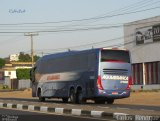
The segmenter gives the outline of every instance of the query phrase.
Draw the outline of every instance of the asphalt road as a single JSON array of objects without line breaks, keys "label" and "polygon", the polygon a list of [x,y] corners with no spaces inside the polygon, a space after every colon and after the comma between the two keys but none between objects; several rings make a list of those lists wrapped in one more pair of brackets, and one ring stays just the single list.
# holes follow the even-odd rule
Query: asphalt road
[{"label": "asphalt road", "polygon": [[[82,117],[76,117],[66,116],[60,115],[50,114],[46,114],[34,112],[23,111],[8,109],[0,108],[0,121],[101,121],[105,119],[97,119]],[[107,120],[110,121],[116,121],[114,120]],[[106,118],[105,121],[107,121]]]},{"label": "asphalt road", "polygon": [[104,111],[108,109],[108,108],[117,109],[126,109],[141,110],[156,111],[160,111],[160,106],[152,106],[140,105],[136,105],[120,104],[115,104],[111,105],[107,104],[102,104],[88,103],[80,106],[75,104],[65,103],[64,103],[60,100],[48,100],[45,102],[39,102],[38,99],[31,99],[15,98],[0,98],[0,100],[7,100],[14,101],[23,102],[36,103],[41,104],[45,104],[49,106],[53,106],[53,104],[56,105],[61,105],[62,107],[64,106],[68,106],[66,105],[70,106],[75,107],[73,106],[83,108],[83,107],[85,108],[86,106],[90,107],[94,109],[99,108],[97,109],[102,110]]}]

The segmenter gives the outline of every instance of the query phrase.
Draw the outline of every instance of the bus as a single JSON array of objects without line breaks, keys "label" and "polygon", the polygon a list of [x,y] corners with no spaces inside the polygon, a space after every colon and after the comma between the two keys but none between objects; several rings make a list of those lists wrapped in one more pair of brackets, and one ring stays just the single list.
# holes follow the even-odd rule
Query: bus
[{"label": "bus", "polygon": [[111,49],[103,48],[98,48],[94,49],[85,50],[77,51],[71,51],[58,53],[54,54],[46,55],[40,58],[30,72],[30,77],[32,84],[32,97],[38,97],[40,101],[45,101],[46,98],[50,99],[51,98],[60,98],[64,102],[68,102],[81,104],[86,102],[88,100],[92,100],[96,103],[101,104],[109,103],[107,104],[113,104],[115,99],[126,98],[130,96],[130,90],[132,82],[131,70],[130,55],[129,51],[115,48]]}]

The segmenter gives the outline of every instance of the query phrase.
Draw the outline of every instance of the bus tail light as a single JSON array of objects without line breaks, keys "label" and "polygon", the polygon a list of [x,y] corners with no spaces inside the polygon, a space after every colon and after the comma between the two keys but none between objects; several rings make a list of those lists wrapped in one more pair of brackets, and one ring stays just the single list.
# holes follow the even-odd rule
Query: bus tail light
[{"label": "bus tail light", "polygon": [[132,83],[132,76],[129,76],[127,88],[125,89],[130,90]]},{"label": "bus tail light", "polygon": [[97,85],[98,89],[103,90],[102,84],[101,81],[101,76],[99,75],[97,79]]}]

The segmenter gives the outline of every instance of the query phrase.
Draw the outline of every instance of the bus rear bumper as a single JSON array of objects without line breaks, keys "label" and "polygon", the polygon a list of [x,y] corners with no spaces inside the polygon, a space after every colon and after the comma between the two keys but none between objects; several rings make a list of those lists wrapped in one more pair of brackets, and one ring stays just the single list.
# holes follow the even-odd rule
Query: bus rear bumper
[{"label": "bus rear bumper", "polygon": [[126,90],[116,91],[111,91],[99,90],[97,96],[97,97],[101,97],[108,98],[117,99],[126,98],[130,96],[130,90]]}]

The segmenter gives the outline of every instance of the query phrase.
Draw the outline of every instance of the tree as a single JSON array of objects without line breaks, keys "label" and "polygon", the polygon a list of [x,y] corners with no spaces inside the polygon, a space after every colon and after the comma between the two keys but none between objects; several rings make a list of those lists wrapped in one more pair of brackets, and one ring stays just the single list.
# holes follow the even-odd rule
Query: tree
[{"label": "tree", "polygon": [[40,57],[36,55],[35,54],[34,58],[35,63]]},{"label": "tree", "polygon": [[[20,62],[31,62],[31,56],[29,54],[25,54],[22,52],[20,52],[19,59]],[[40,57],[36,55],[35,54],[34,58],[35,63]]]},{"label": "tree", "polygon": [[17,78],[18,80],[23,79],[30,79],[30,69],[17,69],[16,72]]},{"label": "tree", "polygon": [[31,62],[31,58],[29,54],[25,54],[21,52],[20,51],[19,60],[21,62]]},{"label": "tree", "polygon": [[1,58],[0,59],[0,68],[2,68],[5,64],[5,60]]}]

